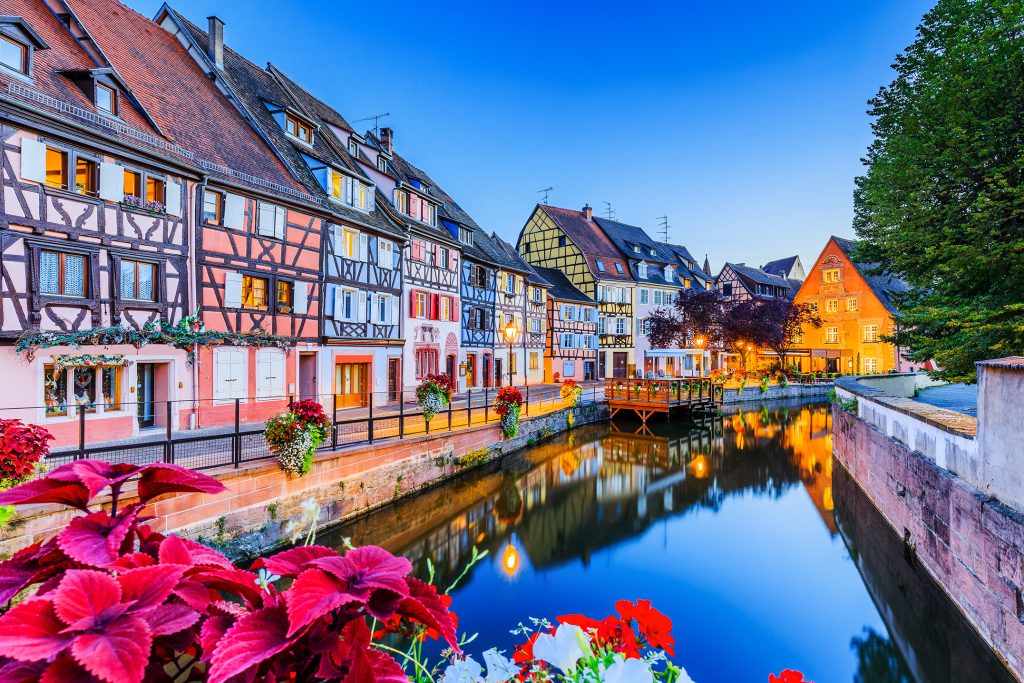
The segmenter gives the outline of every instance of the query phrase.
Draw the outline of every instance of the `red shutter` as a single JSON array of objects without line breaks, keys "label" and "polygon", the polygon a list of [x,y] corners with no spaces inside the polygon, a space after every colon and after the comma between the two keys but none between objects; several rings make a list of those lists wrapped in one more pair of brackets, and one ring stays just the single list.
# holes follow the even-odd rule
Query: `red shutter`
[{"label": "red shutter", "polygon": [[412,289],[410,293],[410,317],[415,318],[416,316],[416,312],[417,290]]},{"label": "red shutter", "polygon": [[429,296],[429,311],[428,318],[432,320],[438,320],[439,299],[439,295],[436,293],[431,293]]},{"label": "red shutter", "polygon": [[434,258],[433,260],[436,265],[440,267],[445,267],[448,265],[441,263],[442,246],[438,244],[434,244]]},{"label": "red shutter", "polygon": [[410,215],[418,220],[420,217],[420,205],[421,201],[420,197],[414,194],[410,193],[409,198],[409,215]]}]

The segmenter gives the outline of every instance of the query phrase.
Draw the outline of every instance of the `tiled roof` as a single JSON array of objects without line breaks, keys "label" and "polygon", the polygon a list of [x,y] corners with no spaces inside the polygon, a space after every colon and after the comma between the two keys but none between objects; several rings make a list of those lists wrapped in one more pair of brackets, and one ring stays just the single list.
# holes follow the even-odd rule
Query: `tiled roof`
[{"label": "tiled roof", "polygon": [[[478,234],[484,232],[480,228],[436,182],[426,173],[411,163],[396,151],[392,151],[391,167],[398,179],[411,188],[425,194],[440,204],[437,228],[408,219],[409,225],[427,233],[435,233],[439,237],[443,237],[462,245],[458,241],[457,235],[453,235],[442,223],[441,219],[448,218],[451,222],[468,226]],[[418,181],[420,187],[417,188],[414,181]]]},{"label": "tiled roof", "polygon": [[[628,281],[632,279],[628,270],[628,265],[623,258],[621,253],[595,222],[588,222],[581,211],[561,208],[547,205],[539,206],[566,235],[583,253],[594,276],[600,279]],[[622,275],[616,271],[615,263],[620,263],[623,269]],[[603,272],[598,266],[598,260],[605,266]]]},{"label": "tiled roof", "polygon": [[658,242],[658,246],[671,258],[681,262],[687,265],[692,262],[696,265],[696,261],[685,246],[673,244],[665,242]]},{"label": "tiled roof", "polygon": [[667,264],[673,261],[661,250],[656,242],[648,236],[642,228],[635,226],[604,218],[594,217],[594,221],[602,228],[608,237],[627,258],[645,261],[649,263]]},{"label": "tiled roof", "polygon": [[739,275],[757,284],[789,288],[786,278],[770,274],[759,268],[752,267],[741,264],[727,263],[726,265]]},{"label": "tiled roof", "polygon": [[504,240],[495,233],[492,233],[491,238],[504,254],[508,264],[507,269],[523,273],[527,282],[543,287],[549,286],[547,280],[540,275],[532,265],[525,261],[515,248],[514,246]]},{"label": "tiled roof", "polygon": [[885,273],[875,274],[879,267],[879,263],[856,262],[854,258],[857,246],[857,241],[832,236],[831,238],[843,252],[867,283],[880,302],[892,313],[897,312],[892,295],[909,291],[907,283],[900,279]]},{"label": "tiled roof", "polygon": [[557,269],[536,267],[535,269],[539,275],[545,279],[551,286],[548,292],[548,296],[558,300],[579,302],[589,304],[596,305],[595,301],[583,293],[573,285],[563,272]]},{"label": "tiled roof", "polygon": [[761,269],[771,274],[778,275],[782,277],[787,277],[799,258],[797,255],[772,261],[762,266]]}]

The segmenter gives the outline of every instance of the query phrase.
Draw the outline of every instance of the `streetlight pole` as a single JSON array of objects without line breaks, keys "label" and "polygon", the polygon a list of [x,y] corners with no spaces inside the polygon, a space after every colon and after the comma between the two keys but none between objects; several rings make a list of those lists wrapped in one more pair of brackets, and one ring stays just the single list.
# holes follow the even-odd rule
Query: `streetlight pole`
[{"label": "streetlight pole", "polygon": [[513,346],[518,329],[513,317],[504,328],[503,332],[505,339],[509,346],[509,356],[508,360],[509,376],[509,386],[513,386],[512,358],[514,351]]}]

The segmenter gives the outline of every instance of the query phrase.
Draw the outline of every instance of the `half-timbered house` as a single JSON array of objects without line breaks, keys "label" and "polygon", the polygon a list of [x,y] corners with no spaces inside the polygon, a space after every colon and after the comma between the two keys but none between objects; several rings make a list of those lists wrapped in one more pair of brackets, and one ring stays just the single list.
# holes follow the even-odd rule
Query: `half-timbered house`
[{"label": "half-timbered house", "polygon": [[[520,375],[526,384],[540,384],[544,379],[543,358],[546,345],[547,291],[551,286],[537,271],[534,267],[524,260],[512,245],[500,238],[496,233],[492,233],[492,238],[505,254],[508,263],[499,274],[499,286],[504,283],[507,294],[508,277],[502,283],[502,275],[512,272],[521,275],[521,292],[517,294],[512,304],[521,303],[520,316],[517,320],[519,338],[514,345],[515,352],[512,357],[515,363],[522,363]],[[498,310],[502,310],[503,291],[498,292]],[[509,309],[503,311],[509,315],[515,314]],[[503,334],[500,327],[497,334]],[[516,358],[521,352],[522,358]]]},{"label": "half-timbered house", "polygon": [[621,253],[596,224],[589,204],[579,211],[538,204],[519,235],[517,249],[524,259],[535,266],[558,269],[565,274],[577,289],[597,301],[599,306],[598,333],[600,342],[597,357],[599,378],[631,376],[635,371],[632,292],[634,283]]},{"label": "half-timbered house", "polygon": [[[165,7],[158,19],[208,72],[221,90],[236,106],[236,112],[265,142],[303,190],[299,198],[309,204],[309,212],[296,216],[304,229],[293,233],[290,213],[287,233],[300,239],[278,258],[263,261],[277,270],[309,267],[318,284],[314,291],[292,293],[275,286],[277,312],[288,309],[297,314],[304,308],[317,324],[296,335],[301,341],[297,358],[298,384],[288,387],[288,393],[343,409],[399,399],[401,354],[401,250],[405,240],[404,231],[379,202],[375,185],[349,153],[348,140],[354,131],[339,113],[300,87],[273,65],[260,68],[223,44],[223,24],[214,17],[205,32]],[[220,200],[215,196],[209,202],[212,207]]]},{"label": "half-timbered house", "polygon": [[779,298],[792,300],[800,286],[801,282],[766,272],[760,268],[727,262],[716,277],[714,287],[727,300],[737,302],[755,299]]},{"label": "half-timbered house", "polygon": [[688,289],[707,290],[713,286],[713,278],[702,269],[685,246],[664,242],[658,242],[658,246],[665,255],[669,262],[675,264],[676,277],[681,289]]},{"label": "half-timbered house", "polygon": [[597,379],[596,359],[598,346],[597,327],[597,303],[574,286],[568,278],[558,269],[536,267],[537,272],[550,285],[546,295],[546,308],[547,318],[543,381],[547,383],[558,383],[568,378],[579,382]]}]

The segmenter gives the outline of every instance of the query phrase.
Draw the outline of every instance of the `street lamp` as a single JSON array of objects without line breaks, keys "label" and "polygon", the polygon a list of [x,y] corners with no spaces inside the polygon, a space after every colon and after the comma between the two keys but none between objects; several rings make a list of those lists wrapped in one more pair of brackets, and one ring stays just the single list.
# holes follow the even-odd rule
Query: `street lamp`
[{"label": "street lamp", "polygon": [[513,344],[518,333],[518,329],[513,317],[503,329],[503,332],[505,339],[509,346],[509,357],[508,361],[509,373],[509,385],[513,386],[512,357],[514,352],[513,349]]}]

